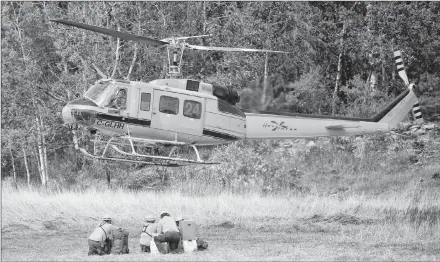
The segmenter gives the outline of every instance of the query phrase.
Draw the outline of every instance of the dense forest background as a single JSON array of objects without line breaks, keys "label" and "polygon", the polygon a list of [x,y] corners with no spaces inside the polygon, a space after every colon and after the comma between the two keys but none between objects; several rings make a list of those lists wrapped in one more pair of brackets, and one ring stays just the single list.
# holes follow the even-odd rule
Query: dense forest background
[{"label": "dense forest background", "polygon": [[[140,172],[140,166],[87,160],[73,149],[71,131],[62,125],[61,108],[77,94],[81,94],[99,78],[93,68],[93,63],[108,76],[139,81],[149,81],[164,77],[166,61],[164,50],[91,32],[50,22],[49,19],[64,19],[160,39],[175,36],[213,34],[208,38],[190,40],[192,44],[231,47],[243,47],[287,51],[291,54],[235,53],[189,50],[184,55],[183,75],[189,77],[218,83],[239,89],[242,96],[241,107],[247,108],[308,113],[361,116],[368,117],[406,88],[403,82],[396,74],[393,51],[401,49],[410,81],[416,83],[425,120],[435,120],[440,112],[440,2],[13,2],[1,1],[1,144],[1,178],[28,185],[48,185],[61,188],[97,183],[108,185],[117,180],[132,185],[167,185],[176,172],[163,168],[153,168]],[[255,152],[267,151],[266,144],[242,143],[228,148],[209,148],[205,154],[222,158],[221,152],[239,152],[247,155],[250,162],[262,164]],[[296,175],[296,169],[283,160],[282,165],[269,165],[274,173]],[[79,132],[80,139],[88,140],[87,132]],[[258,173],[259,167],[255,163],[252,170]],[[185,172],[186,179],[194,173]],[[230,172],[246,172],[235,169]]]}]

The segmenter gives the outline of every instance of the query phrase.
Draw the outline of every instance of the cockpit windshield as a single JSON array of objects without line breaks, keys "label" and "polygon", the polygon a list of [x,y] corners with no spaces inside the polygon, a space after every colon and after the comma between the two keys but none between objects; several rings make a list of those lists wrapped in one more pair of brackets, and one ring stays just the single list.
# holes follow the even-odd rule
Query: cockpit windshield
[{"label": "cockpit windshield", "polygon": [[106,105],[113,94],[116,87],[113,83],[112,81],[99,80],[85,92],[84,97],[85,97],[91,100],[100,107],[102,107]]}]

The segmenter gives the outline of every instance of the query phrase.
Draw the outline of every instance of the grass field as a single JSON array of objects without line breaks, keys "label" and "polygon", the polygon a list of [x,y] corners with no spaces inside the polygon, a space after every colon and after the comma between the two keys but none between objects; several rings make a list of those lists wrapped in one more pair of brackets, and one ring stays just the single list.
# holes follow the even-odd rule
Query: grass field
[{"label": "grass field", "polygon": [[[43,190],[15,189],[3,186],[2,197],[2,261],[58,261],[63,260],[86,261],[134,261],[157,260],[171,261],[182,260],[278,260],[375,260],[440,261],[440,181],[431,178],[434,171],[439,170],[438,163],[409,171],[405,170],[391,176],[400,181],[395,187],[390,174],[382,174],[382,181],[375,181],[376,186],[382,184],[382,191],[364,189],[363,183],[372,183],[363,177],[347,191],[334,194],[323,194],[314,190],[306,194],[270,195],[246,194],[242,195],[224,194],[209,195],[197,197],[175,192],[167,193],[89,190],[80,192],[47,192]],[[190,254],[149,255],[140,253],[138,243],[141,223],[148,213],[157,214],[164,209],[175,215],[182,215],[196,221],[199,226],[198,234],[209,242],[209,250]],[[87,257],[87,238],[104,213],[112,214],[115,224],[126,228],[130,231],[129,245],[131,253],[127,255],[94,257]],[[411,177],[411,173],[418,174]]]}]

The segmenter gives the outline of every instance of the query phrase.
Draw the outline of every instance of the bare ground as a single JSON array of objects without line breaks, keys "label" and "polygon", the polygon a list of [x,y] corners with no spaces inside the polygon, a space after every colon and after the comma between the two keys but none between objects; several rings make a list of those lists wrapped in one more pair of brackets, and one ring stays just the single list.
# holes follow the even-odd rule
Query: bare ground
[{"label": "bare ground", "polygon": [[41,229],[20,225],[14,225],[2,229],[2,261],[62,261],[66,260],[81,261],[192,261],[209,261],[230,260],[235,261],[252,260],[256,261],[269,260],[279,261],[286,260],[309,260],[333,261],[337,260],[348,261],[359,260],[388,261],[392,260],[403,261],[440,261],[440,244],[437,238],[420,238],[416,237],[405,240],[390,237],[382,239],[378,237],[368,237],[369,232],[379,232],[383,226],[383,221],[363,219],[351,216],[342,216],[326,217],[314,216],[307,219],[281,219],[277,218],[257,219],[250,218],[243,220],[236,224],[229,221],[215,225],[200,227],[199,234],[209,242],[209,247],[207,251],[184,254],[150,255],[139,251],[139,233],[137,227],[129,228],[130,234],[129,243],[130,255],[87,256],[87,237],[91,230],[64,231],[61,225],[46,224]]}]

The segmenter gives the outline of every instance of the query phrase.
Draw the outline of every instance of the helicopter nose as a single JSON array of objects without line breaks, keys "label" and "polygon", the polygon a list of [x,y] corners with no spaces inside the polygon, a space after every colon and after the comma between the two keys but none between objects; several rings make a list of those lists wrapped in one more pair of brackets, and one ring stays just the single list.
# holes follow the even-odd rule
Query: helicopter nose
[{"label": "helicopter nose", "polygon": [[70,124],[75,123],[75,121],[71,114],[72,110],[72,106],[70,106],[69,104],[65,106],[62,111],[62,116],[65,124]]}]

